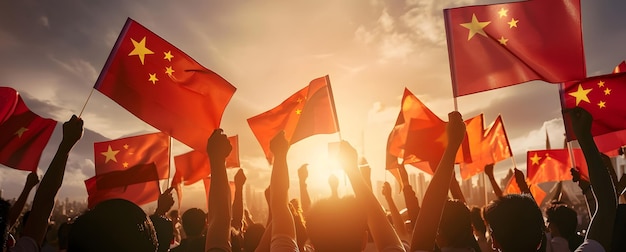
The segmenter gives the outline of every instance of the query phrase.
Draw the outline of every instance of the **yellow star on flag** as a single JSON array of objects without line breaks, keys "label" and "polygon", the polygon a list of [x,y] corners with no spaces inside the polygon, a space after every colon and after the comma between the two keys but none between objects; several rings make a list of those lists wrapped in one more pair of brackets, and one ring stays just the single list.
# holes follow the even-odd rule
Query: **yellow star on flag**
[{"label": "yellow star on flag", "polygon": [[171,77],[173,73],[174,72],[176,71],[174,70],[173,70],[172,66],[168,66],[170,67],[166,67],[165,73],[169,75]]},{"label": "yellow star on flag", "polygon": [[577,91],[569,93],[569,95],[575,97],[576,99],[576,106],[578,106],[581,101],[586,101],[584,102],[590,103],[590,101],[587,95],[593,89],[583,89],[581,84],[579,84],[578,87]]},{"label": "yellow star on flag", "polygon": [[510,28],[517,27],[517,22],[518,24],[519,20],[514,20],[516,19],[512,18],[511,21],[508,22],[508,23],[510,27]]},{"label": "yellow star on flag", "polygon": [[129,167],[129,163],[128,162],[124,162],[123,165],[124,168],[128,168]]},{"label": "yellow star on flag", "polygon": [[541,160],[541,157],[538,156],[537,153],[534,153],[534,157],[533,155],[530,159],[531,161],[531,165],[539,165],[539,160]]},{"label": "yellow star on flag", "polygon": [[18,136],[18,138],[21,138],[24,132],[28,131],[28,129],[24,127],[21,127],[21,128],[17,130],[14,134]]},{"label": "yellow star on flag", "polygon": [[604,87],[605,82],[604,81],[600,81],[596,84],[598,84],[598,87]]},{"label": "yellow star on flag", "polygon": [[508,40],[509,39],[507,39],[502,36],[500,36],[502,37],[498,40],[500,44],[505,45],[507,44]]},{"label": "yellow star on flag", "polygon": [[611,89],[607,88],[604,90],[605,95],[610,95],[611,93]]},{"label": "yellow star on flag", "polygon": [[128,146],[130,145],[127,144],[123,145],[124,150],[125,149],[128,149],[130,147]]},{"label": "yellow star on flag", "polygon": [[300,109],[298,109],[295,111],[297,115],[300,115],[302,112],[302,110]]},{"label": "yellow star on flag", "polygon": [[159,80],[158,79],[156,76],[156,73],[152,74],[149,74],[149,76],[150,76],[148,81],[152,82],[153,84],[157,83],[155,82]]},{"label": "yellow star on flag", "polygon": [[164,52],[164,59],[169,61],[170,62],[172,61],[170,60],[174,57],[171,53],[171,51],[167,51],[169,52]]},{"label": "yellow star on flag", "polygon": [[101,154],[105,156],[105,165],[108,161],[113,160],[115,162],[117,162],[116,158],[116,154],[120,151],[118,150],[113,151],[111,147],[109,144],[108,149],[106,152],[101,152]]},{"label": "yellow star on flag", "polygon": [[501,8],[498,12],[500,18],[505,17],[509,14],[506,13],[508,13],[508,9]]},{"label": "yellow star on flag", "polygon": [[153,52],[147,48],[146,47],[145,42],[146,44],[146,37],[144,36],[140,42],[138,42],[131,38],[134,48],[128,55],[129,56],[137,55],[141,61],[142,65],[144,65],[145,57],[146,54],[154,54],[154,52]]},{"label": "yellow star on flag", "polygon": [[597,104],[601,110],[601,108],[604,108],[606,107],[606,102],[602,101],[601,101]]},{"label": "yellow star on flag", "polygon": [[469,41],[475,34],[479,34],[483,36],[488,37],[487,36],[483,29],[485,27],[491,23],[491,21],[483,22],[479,22],[476,17],[475,14],[473,14],[471,22],[467,23],[459,24],[462,26],[468,29],[469,29],[468,40]]}]

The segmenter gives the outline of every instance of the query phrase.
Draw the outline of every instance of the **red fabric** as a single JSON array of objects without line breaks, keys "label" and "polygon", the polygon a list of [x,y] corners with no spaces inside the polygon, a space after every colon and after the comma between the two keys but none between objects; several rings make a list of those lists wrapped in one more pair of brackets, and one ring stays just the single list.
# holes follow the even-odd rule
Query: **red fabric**
[{"label": "red fabric", "polygon": [[268,162],[272,163],[273,157],[270,151],[269,146],[270,141],[278,132],[283,131],[288,142],[292,144],[312,135],[319,134],[327,134],[334,133],[339,131],[339,127],[336,121],[336,115],[329,78],[326,76],[312,80],[308,86],[300,90],[288,98],[275,108],[248,119],[248,123],[252,131],[259,142],[266,156]]},{"label": "red fabric", "polygon": [[225,163],[226,161],[226,168],[235,168],[240,167],[239,151],[238,136],[239,135],[235,135],[235,136],[228,137],[228,141],[229,140],[232,147],[232,151],[230,153],[226,158]]},{"label": "red fabric", "polygon": [[470,152],[471,158],[471,162],[465,162],[461,163],[460,168],[461,178],[464,180],[468,179],[477,174],[484,171],[484,165],[465,165],[468,164],[477,164],[481,163],[482,158],[485,154],[483,149],[485,145],[483,142],[484,140],[484,120],[483,113],[477,116],[466,120],[466,130],[467,136],[465,140],[468,144]]},{"label": "red fabric", "polygon": [[184,182],[185,185],[190,185],[195,183],[207,177],[211,174],[211,170],[209,161],[208,156],[206,152],[196,151],[190,151],[190,152],[180,155],[174,157],[176,172],[174,176],[172,181],[172,185],[175,185]]},{"label": "red fabric", "polygon": [[[623,130],[626,130],[626,107],[624,104],[623,98],[626,93],[626,73],[618,73],[599,76],[589,78],[581,82],[570,82],[562,84],[561,89],[561,100],[563,109],[572,108],[578,106],[583,108],[589,112],[593,117],[591,132],[593,136],[599,136]],[[571,127],[571,121],[566,113],[564,117],[566,132],[569,140],[576,140]],[[619,148],[625,142],[621,141],[614,144],[613,149]],[[605,149],[611,146],[604,146],[607,143],[600,143]]]},{"label": "red fabric", "polygon": [[[543,0],[541,1],[527,1],[488,5],[464,7],[444,10],[448,49],[451,69],[453,93],[456,97],[517,84],[533,80],[542,80],[553,83],[559,83],[564,81],[585,79],[586,75],[581,27],[580,0]],[[473,34],[468,27],[474,19],[476,25]],[[503,40],[508,40],[502,45]]]},{"label": "red fabric", "polygon": [[97,183],[99,189],[106,189],[138,183],[169,178],[169,137],[163,133],[159,132],[155,133],[142,135],[118,139],[110,141],[94,143],[95,168],[98,178]]},{"label": "red fabric", "polygon": [[[219,127],[222,115],[236,88],[219,75],[202,66],[193,59],[171,44],[131,19],[128,19],[94,87],[142,120],[194,149],[204,151],[206,147],[206,142],[213,130]],[[146,54],[137,52],[143,45],[152,53]],[[173,70],[170,74],[166,73],[168,68]],[[152,81],[151,74],[158,80]]]},{"label": "red fabric", "polygon": [[485,132],[479,148],[474,145],[471,150],[472,156],[472,163],[463,163],[460,167],[463,179],[470,179],[464,173],[473,174],[470,172],[464,172],[464,170],[474,171],[473,173],[483,171],[485,165],[495,163],[511,157],[511,151],[508,139],[501,116],[498,116]]},{"label": "red fabric", "polygon": [[588,171],[582,150],[578,149],[573,149],[576,166],[572,165],[569,150],[565,149],[554,149],[548,150],[527,151],[527,176],[530,184],[538,184],[543,182],[571,180],[572,178],[570,171],[571,168],[576,167],[578,168],[583,178],[588,179]]},{"label": "red fabric", "polygon": [[[541,206],[541,204],[545,198],[547,194],[547,193],[540,188],[540,187],[535,184],[529,184],[527,179],[527,183],[532,194],[538,206]],[[514,177],[511,177],[511,178],[505,188],[504,192],[502,192],[506,195],[507,194],[521,194],[521,190]]]},{"label": "red fabric", "polygon": [[614,68],[613,73],[621,73],[626,72],[626,61],[622,61],[619,65]]},{"label": "red fabric", "polygon": [[0,126],[0,163],[12,168],[27,171],[36,171],[43,151],[49,140],[57,122],[51,119],[43,118],[30,111],[17,92],[10,88],[1,88],[0,94],[9,99],[16,99],[14,104],[8,100],[2,102],[5,107],[0,109],[1,113],[7,113],[3,117],[5,121]]},{"label": "red fabric", "polygon": [[0,125],[10,118],[18,103],[18,99],[19,95],[17,91],[9,87],[0,87]]},{"label": "red fabric", "polygon": [[129,185],[124,187],[119,187],[108,189],[98,189],[97,182],[98,175],[84,181],[88,195],[88,208],[92,209],[94,207],[99,203],[106,200],[111,199],[119,198],[128,200],[138,205],[142,205],[156,201],[161,194],[158,181],[152,181]]}]

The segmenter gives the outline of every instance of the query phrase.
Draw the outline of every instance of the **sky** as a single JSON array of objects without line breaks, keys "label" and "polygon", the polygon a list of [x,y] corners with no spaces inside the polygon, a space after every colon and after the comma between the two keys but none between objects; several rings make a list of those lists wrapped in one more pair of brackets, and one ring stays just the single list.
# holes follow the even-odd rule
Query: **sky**
[{"label": "sky", "polygon": [[[222,127],[227,135],[239,135],[241,161],[253,189],[262,190],[268,183],[270,169],[257,142],[247,124],[246,119],[272,108],[316,78],[326,75],[330,76],[341,133],[314,136],[293,145],[288,156],[292,182],[291,196],[297,196],[297,167],[308,162],[313,198],[327,194],[326,178],[330,173],[339,174],[325,160],[328,142],[347,140],[370,162],[374,180],[392,179],[384,172],[385,142],[398,114],[402,92],[406,86],[442,119],[447,120],[447,113],[454,110],[443,16],[443,8],[502,2],[479,0],[333,0],[225,1],[98,0],[90,1],[68,0],[48,0],[0,1],[0,86],[9,86],[18,90],[31,110],[42,116],[65,122],[73,114],[79,114],[84,106],[85,135],[71,153],[59,198],[84,200],[87,195],[82,181],[94,175],[93,142],[157,131],[97,91],[87,100],[94,84],[126,19],[130,17],[145,26],[233,84],[237,89],[223,116]],[[527,150],[544,149],[546,128],[553,146],[563,142],[563,126],[557,85],[538,81],[457,98],[458,108],[466,119],[484,112],[486,126],[502,115],[518,168],[525,170]],[[626,2],[614,0],[581,0],[582,26],[586,64],[588,76],[608,73],[626,57],[623,47],[626,42]],[[18,197],[26,177],[26,172],[0,167],[0,184],[4,198]],[[42,157],[38,173],[44,173],[61,138],[59,124]],[[504,174],[514,163],[506,159],[497,165],[495,174]],[[184,190],[195,197],[204,191],[200,183]],[[176,142],[172,154],[177,155],[189,151],[188,147]]]}]

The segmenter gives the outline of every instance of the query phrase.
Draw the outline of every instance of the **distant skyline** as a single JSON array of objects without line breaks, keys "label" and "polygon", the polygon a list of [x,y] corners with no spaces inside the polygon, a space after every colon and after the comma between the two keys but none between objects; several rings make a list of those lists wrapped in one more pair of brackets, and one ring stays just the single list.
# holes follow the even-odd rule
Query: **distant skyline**
[{"label": "distant skyline", "polygon": [[[334,95],[342,137],[354,145],[368,160],[373,172],[373,180],[393,179],[384,172],[385,142],[397,116],[404,87],[408,88],[443,120],[447,120],[447,113],[454,110],[442,9],[462,6],[503,2],[488,0],[415,0],[277,1],[265,2],[219,1],[77,1],[65,0],[55,1],[0,1],[0,86],[9,86],[19,90],[29,108],[40,115],[64,122],[82,109],[127,17],[133,18],[233,84],[237,89],[223,116],[222,127],[228,135],[239,135],[241,163],[248,176],[248,183],[259,190],[267,186],[270,170],[262,151],[247,124],[246,119],[272,108],[316,78],[329,74]],[[564,133],[557,85],[535,81],[527,83],[457,98],[459,110],[466,119],[484,112],[486,127],[501,113],[519,169],[525,170],[526,150],[544,149],[546,128],[554,148],[560,147]],[[95,90],[81,115],[85,122],[85,135],[71,153],[59,198],[84,199],[87,193],[82,181],[94,175],[93,142],[156,131]],[[581,0],[584,46],[588,76],[608,73],[626,57],[624,46],[626,42],[626,2],[605,0]],[[327,194],[326,177],[332,173],[341,174],[320,160],[327,158],[327,143],[339,140],[338,134],[313,136],[293,145],[288,156],[292,181],[291,196],[297,196],[297,167],[309,162],[310,186],[320,195]],[[3,197],[18,197],[26,177],[26,172],[0,167],[0,187],[4,190]],[[39,173],[43,175],[60,140],[59,124],[42,158]],[[198,197],[204,190],[200,183],[185,189],[186,197]],[[497,164],[496,173],[501,175],[513,165],[509,159]],[[173,155],[183,154],[188,148],[176,142]]]}]

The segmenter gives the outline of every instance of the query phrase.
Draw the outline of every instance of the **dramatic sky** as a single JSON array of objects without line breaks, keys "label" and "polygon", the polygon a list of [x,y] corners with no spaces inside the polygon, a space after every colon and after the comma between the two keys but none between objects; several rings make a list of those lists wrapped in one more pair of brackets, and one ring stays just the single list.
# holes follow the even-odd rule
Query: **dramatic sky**
[{"label": "dramatic sky", "polygon": [[[446,8],[497,2],[480,0],[381,0],[305,1],[301,0],[261,1],[225,1],[97,0],[91,1],[65,0],[51,1],[0,1],[0,85],[13,87],[20,92],[29,107],[38,114],[62,122],[81,111],[127,17],[133,18],[231,82],[238,89],[223,115],[222,126],[228,135],[239,134],[242,164],[254,189],[264,188],[269,180],[269,168],[260,147],[247,124],[246,119],[273,107],[317,77],[330,75],[342,137],[352,143],[370,162],[375,180],[391,179],[383,171],[385,141],[398,113],[403,88],[407,87],[444,120],[453,108],[452,93],[442,10]],[[563,129],[557,85],[538,81],[458,98],[459,109],[466,119],[484,112],[486,126],[500,113],[503,117],[518,166],[524,170],[526,150],[544,148],[546,127],[554,147],[563,142]],[[85,122],[85,136],[71,154],[60,197],[82,200],[86,197],[83,180],[94,175],[93,142],[156,131],[127,112],[114,102],[96,91],[89,100],[82,116]],[[626,42],[626,2],[611,0],[581,0],[584,44],[588,76],[607,73],[626,57],[623,49]],[[312,193],[314,197],[325,194],[325,181],[329,173],[338,173],[321,161],[327,154],[326,143],[339,140],[338,134],[312,137],[292,146],[289,157],[292,177],[296,180],[296,167],[309,162],[312,187],[321,189]],[[5,198],[17,197],[25,180],[26,173],[0,166],[0,184]],[[40,175],[45,171],[60,139],[58,126],[40,162]],[[498,166],[496,173],[502,173],[513,165],[508,159]],[[181,154],[189,149],[175,142],[174,154]],[[185,191],[198,194],[204,189],[196,184]]]}]

